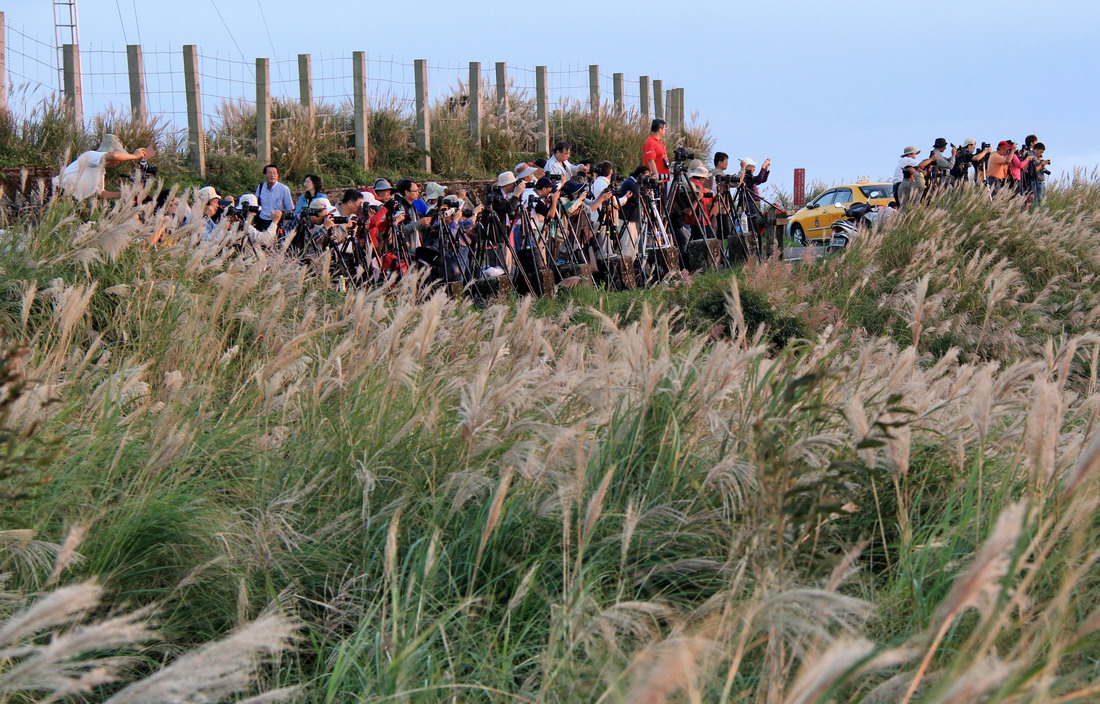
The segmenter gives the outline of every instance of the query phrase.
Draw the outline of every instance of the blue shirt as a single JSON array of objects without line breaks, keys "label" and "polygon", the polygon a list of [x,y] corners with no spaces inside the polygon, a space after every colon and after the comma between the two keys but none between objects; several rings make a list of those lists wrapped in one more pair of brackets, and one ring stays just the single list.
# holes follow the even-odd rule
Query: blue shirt
[{"label": "blue shirt", "polygon": [[278,182],[273,187],[269,187],[266,181],[258,186],[255,191],[261,209],[258,215],[261,219],[270,220],[275,209],[288,214],[294,210],[294,206],[290,190],[285,184]]},{"label": "blue shirt", "polygon": [[418,198],[419,199],[414,200],[412,204],[416,211],[419,216],[423,217],[429,210],[426,204],[423,200]]}]

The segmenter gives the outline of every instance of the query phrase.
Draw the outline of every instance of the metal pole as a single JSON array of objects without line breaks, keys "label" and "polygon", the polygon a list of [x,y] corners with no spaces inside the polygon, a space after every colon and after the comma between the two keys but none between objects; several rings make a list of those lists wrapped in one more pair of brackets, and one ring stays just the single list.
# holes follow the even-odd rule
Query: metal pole
[{"label": "metal pole", "polygon": [[198,54],[196,45],[184,45],[182,49],[183,55],[188,127],[188,138],[194,171],[201,177],[206,177],[206,156],[205,143],[202,122],[201,95],[199,79]]},{"label": "metal pole", "polygon": [[427,63],[424,59],[414,60],[415,88],[416,120],[416,133],[418,146],[422,151],[421,169],[427,172],[432,172],[431,146],[430,107],[428,103],[428,86]]},{"label": "metal pole", "polygon": [[143,55],[141,45],[127,45],[127,53],[130,99],[132,116],[135,121],[144,122],[148,116],[146,104]]},{"label": "metal pole", "polygon": [[370,161],[369,146],[369,121],[366,82],[367,77],[365,52],[355,51],[353,55],[353,118],[355,137],[356,165],[365,170],[369,168]]},{"label": "metal pole", "polygon": [[256,117],[257,131],[256,152],[257,158],[263,165],[271,162],[272,148],[272,134],[270,84],[270,58],[256,58]]},{"label": "metal pole", "polygon": [[538,131],[536,149],[539,153],[549,156],[550,147],[549,142],[549,122],[548,99],[547,66],[536,66],[536,107]]}]

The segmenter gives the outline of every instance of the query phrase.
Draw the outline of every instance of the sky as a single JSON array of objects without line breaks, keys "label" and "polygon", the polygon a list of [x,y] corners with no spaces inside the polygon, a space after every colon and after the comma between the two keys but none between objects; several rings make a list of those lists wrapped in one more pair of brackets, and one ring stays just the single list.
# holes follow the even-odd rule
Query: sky
[{"label": "sky", "polygon": [[[368,51],[370,55],[459,66],[478,59],[487,73],[498,60],[515,67],[600,65],[603,73],[624,72],[629,85],[639,75],[661,76],[666,87],[684,87],[686,111],[709,123],[716,148],[736,158],[772,159],[773,182],[789,189],[794,167],[806,168],[806,182],[840,183],[863,178],[888,179],[906,145],[929,149],[937,136],[956,144],[967,138],[990,142],[1036,134],[1045,143],[1055,176],[1100,166],[1100,92],[1094,83],[1100,74],[1100,4],[1090,0],[1051,0],[1045,3],[923,0],[905,3],[848,1],[844,3],[772,1],[751,4],[729,0],[683,5],[642,0],[631,3],[457,3],[423,0],[396,14],[380,4],[335,0],[314,4],[285,0],[195,0],[185,3],[154,0],[79,0],[81,44],[122,49],[140,35],[143,46],[197,44],[205,51],[228,56],[290,58],[300,53]],[[52,41],[52,4],[38,0],[5,9],[7,25]],[[95,100],[85,84],[86,103]]]}]

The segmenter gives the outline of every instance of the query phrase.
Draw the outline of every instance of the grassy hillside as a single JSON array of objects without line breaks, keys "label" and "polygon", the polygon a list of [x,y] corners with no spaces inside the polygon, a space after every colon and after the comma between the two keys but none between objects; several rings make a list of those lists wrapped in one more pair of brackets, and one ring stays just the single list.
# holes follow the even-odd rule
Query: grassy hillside
[{"label": "grassy hillside", "polygon": [[[111,604],[154,605],[164,639],[178,648],[206,641],[275,607],[304,624],[298,648],[261,673],[267,686],[303,684],[307,702],[972,702],[1089,702],[1100,692],[1098,544],[1100,247],[1100,182],[1061,184],[1037,212],[963,191],[912,211],[835,257],[800,264],[760,263],[697,277],[691,285],[613,294],[577,288],[556,298],[480,308],[404,282],[392,289],[342,291],[324,276],[285,261],[242,259],[189,244],[153,251],[133,241],[142,232],[128,208],[95,213],[91,224],[60,202],[35,221],[10,221],[0,244],[0,331],[21,351],[7,366],[28,380],[9,409],[5,524],[59,542],[74,523],[87,533],[57,583],[100,577]],[[27,596],[44,588],[49,567],[12,569],[7,589]]]}]

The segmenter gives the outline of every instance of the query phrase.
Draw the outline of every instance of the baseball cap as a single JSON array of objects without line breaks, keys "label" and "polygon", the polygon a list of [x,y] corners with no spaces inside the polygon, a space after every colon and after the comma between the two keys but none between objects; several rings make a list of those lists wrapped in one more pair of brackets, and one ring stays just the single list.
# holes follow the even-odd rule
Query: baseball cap
[{"label": "baseball cap", "polygon": [[549,188],[553,189],[555,185],[553,181],[547,177],[544,176],[535,183],[534,188],[537,191],[545,188]]},{"label": "baseball cap", "polygon": [[976,146],[977,142],[973,138],[969,138],[964,140],[962,144],[963,147],[971,147]]},{"label": "baseball cap", "polygon": [[1008,147],[1014,146],[1013,142],[1009,140],[1003,140],[998,143],[997,149],[999,150],[1003,148]]}]

